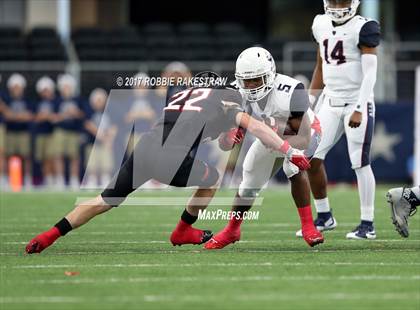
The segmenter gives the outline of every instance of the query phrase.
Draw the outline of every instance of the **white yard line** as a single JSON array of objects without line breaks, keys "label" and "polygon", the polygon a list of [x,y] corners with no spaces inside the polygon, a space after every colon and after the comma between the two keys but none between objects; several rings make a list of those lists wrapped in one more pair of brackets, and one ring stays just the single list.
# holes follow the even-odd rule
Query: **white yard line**
[{"label": "white yard line", "polygon": [[43,296],[29,297],[25,297],[21,296],[23,297],[0,297],[0,304],[32,304],[55,303],[59,304],[72,303],[82,303],[86,302],[86,298],[79,297],[57,296]]},{"label": "white yard line", "polygon": [[313,266],[358,266],[381,267],[392,267],[411,266],[420,266],[420,262],[398,263],[370,262],[322,262],[311,263],[289,262],[278,263],[268,262],[264,262],[262,263],[191,263],[169,264],[152,264],[148,263],[138,264],[48,264],[30,265],[2,266],[0,268],[3,269],[50,269],[73,268],[146,268],[163,267],[168,268],[191,267],[244,267],[248,266],[261,267],[266,267],[281,266],[290,267]]},{"label": "white yard line", "polygon": [[230,282],[253,281],[348,281],[420,281],[420,275],[408,276],[382,275],[354,275],[352,276],[339,276],[335,277],[329,276],[282,276],[278,277],[268,276],[254,276],[212,277],[146,277],[124,278],[75,278],[61,279],[41,280],[37,280],[30,282],[36,284],[102,284],[125,283],[138,283],[161,282],[198,282],[202,281],[215,282]]},{"label": "white yard line", "polygon": [[272,281],[274,277],[268,276],[235,276],[231,277],[146,277],[124,278],[109,278],[99,279],[92,278],[70,279],[37,280],[31,283],[38,284],[98,284],[105,283],[103,284],[122,283],[137,283],[160,282],[189,282],[212,281],[219,281],[223,282],[228,281],[232,282],[251,281]]},{"label": "white yard line", "polygon": [[[55,303],[59,304],[72,303],[88,304],[95,303],[114,303],[121,304],[127,302],[133,303],[146,302],[199,302],[206,303],[206,300],[216,300],[220,298],[220,295],[210,295],[206,294],[200,295],[166,295],[152,295],[124,296],[118,295],[114,296],[92,297],[45,296],[41,296],[27,297],[29,296],[16,297],[8,296],[0,297],[0,304],[32,304]],[[319,292],[315,294],[299,293],[290,294],[284,293],[252,294],[235,294],[227,298],[232,301],[283,301],[312,300],[414,300],[420,299],[420,294],[416,293],[396,293],[392,292],[378,293],[349,293],[335,292],[325,293]]]},{"label": "white yard line", "polygon": [[1,269],[6,269],[10,268],[17,269],[38,269],[61,268],[140,268],[163,267],[175,268],[182,267],[201,267],[205,266],[214,267],[234,267],[255,266],[268,267],[272,266],[272,262],[264,262],[262,263],[206,263],[202,264],[200,263],[166,264],[101,264],[83,265],[79,264],[45,265],[21,265],[8,267],[6,266],[1,266]]}]

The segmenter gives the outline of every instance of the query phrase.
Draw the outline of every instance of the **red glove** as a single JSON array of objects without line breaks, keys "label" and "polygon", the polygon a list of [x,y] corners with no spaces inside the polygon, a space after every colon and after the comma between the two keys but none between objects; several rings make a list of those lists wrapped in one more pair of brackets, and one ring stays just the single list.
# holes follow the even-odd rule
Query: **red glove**
[{"label": "red glove", "polygon": [[227,134],[227,138],[230,143],[231,141],[235,144],[240,144],[242,141],[244,137],[244,130],[240,127],[238,128],[234,128],[228,131]]},{"label": "red glove", "polygon": [[[296,165],[301,170],[306,170],[310,168],[311,166],[308,158],[302,152],[301,154],[297,153],[293,154],[289,159],[292,163]],[[295,150],[293,151],[299,151],[297,150],[293,149]]]},{"label": "red glove", "polygon": [[243,129],[239,127],[240,128],[233,128],[226,132],[222,134],[219,138],[219,146],[224,150],[230,150],[236,144],[237,144],[241,143],[244,137],[244,131]]},{"label": "red glove", "polygon": [[288,159],[301,170],[306,170],[310,168],[311,166],[309,160],[305,155],[303,151],[296,149],[291,147],[288,141],[284,141],[283,145],[280,147],[280,151],[285,154]]}]

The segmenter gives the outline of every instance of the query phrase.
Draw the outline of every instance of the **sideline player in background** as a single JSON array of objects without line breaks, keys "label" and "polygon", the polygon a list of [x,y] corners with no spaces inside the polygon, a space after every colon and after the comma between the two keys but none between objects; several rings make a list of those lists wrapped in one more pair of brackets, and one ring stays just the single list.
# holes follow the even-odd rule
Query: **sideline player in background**
[{"label": "sideline player in background", "polygon": [[90,107],[86,112],[86,116],[84,122],[84,126],[86,138],[85,157],[88,161],[86,169],[86,183],[88,187],[95,188],[100,184],[102,188],[108,184],[112,176],[113,160],[113,156],[112,147],[117,130],[117,128],[113,123],[108,113],[105,113],[105,108],[108,96],[107,92],[101,88],[96,88],[91,91],[89,98],[89,103]]},{"label": "sideline player in background", "polygon": [[18,73],[13,73],[9,78],[7,82],[8,93],[4,100],[5,104],[6,104],[4,117],[6,121],[6,138],[5,149],[7,158],[14,156],[19,156],[22,158],[24,170],[24,185],[26,189],[32,189],[32,171],[31,148],[31,127],[33,119],[33,105],[27,98],[25,93],[27,82],[24,76]]},{"label": "sideline player in background", "polygon": [[[309,107],[309,99],[302,83],[290,77],[277,73],[274,59],[266,49],[259,47],[252,47],[245,50],[238,56],[235,73],[236,83],[240,91],[246,99],[244,109],[249,110],[249,114],[262,119],[273,127],[283,126],[280,130],[276,128],[273,129],[280,134],[286,134],[284,124],[289,124],[288,129],[301,134],[289,136],[288,140],[295,148],[306,149],[310,142],[311,123],[316,127],[316,119]],[[304,239],[311,247],[323,242],[323,235],[313,228],[313,223],[307,223],[312,216],[310,201],[310,187],[306,174],[302,172],[292,163],[288,159],[284,159],[269,150],[260,140],[255,140],[247,153],[243,165],[242,180],[231,210],[242,214],[250,209],[259,193],[265,185],[280,169],[282,164],[284,172],[291,183],[291,192],[300,216]],[[240,240],[242,218],[232,217],[225,228],[211,239],[205,246],[206,249],[220,249],[230,244]],[[318,125],[317,135],[321,133]]]},{"label": "sideline player in background", "polygon": [[386,194],[387,200],[391,208],[391,215],[393,222],[394,226],[401,236],[407,238],[409,235],[408,218],[416,213],[418,205],[420,207],[420,186],[409,188],[398,187],[400,188],[391,188]]},{"label": "sideline player in background", "polygon": [[57,101],[56,110],[54,117],[54,122],[55,128],[52,139],[52,144],[55,160],[55,168],[57,176],[56,185],[60,190],[66,188],[65,173],[65,157],[69,158],[70,164],[70,185],[71,189],[75,190],[79,189],[79,158],[80,136],[82,128],[82,123],[85,108],[84,103],[80,97],[76,96],[76,80],[71,74],[64,74],[58,77],[57,84],[60,96]]},{"label": "sideline player in background", "polygon": [[[270,127],[242,112],[241,106],[242,98],[237,90],[229,89],[193,88],[177,93],[171,97],[162,117],[149,133],[144,135],[129,158],[123,165],[105,190],[97,197],[78,206],[49,230],[40,234],[30,241],[26,247],[26,253],[39,253],[49,246],[58,238],[88,222],[92,218],[121,204],[130,193],[152,178],[163,183],[179,187],[199,186],[193,197],[205,202],[197,205],[197,200],[191,200],[187,206],[170,238],[173,245],[190,244],[200,244],[209,240],[213,236],[211,232],[197,229],[190,226],[197,220],[199,210],[205,208],[211,200],[217,189],[213,187],[218,183],[219,173],[215,168],[196,158],[197,150],[200,144],[217,139],[222,132],[229,131],[236,131],[239,126],[247,130],[276,152],[285,156],[300,169],[307,169],[310,165],[308,160],[302,152],[291,147],[287,141],[283,141]],[[312,230],[316,231],[311,216],[309,220]]]},{"label": "sideline player in background", "polygon": [[[377,66],[377,47],[380,42],[380,28],[378,22],[356,15],[360,0],[324,0],[325,14],[315,16],[312,28],[313,36],[318,44],[318,58],[310,86],[311,101],[315,102],[321,89],[324,95],[319,98],[320,109],[317,113],[323,132],[320,144],[311,162],[312,167],[308,172],[317,212],[315,224],[320,231],[334,229],[337,225],[331,211],[327,194],[327,177],[323,161],[328,153],[345,132],[347,140],[348,151],[352,166],[356,174],[360,198],[361,222],[354,230],[345,236],[349,239],[375,239],[374,216],[375,178],[370,165],[370,150],[374,127],[375,108],[374,101],[374,87],[376,82]],[[299,230],[296,235],[302,236]]]},{"label": "sideline player in background", "polygon": [[51,189],[54,185],[54,155],[52,151],[52,139],[54,128],[53,119],[56,106],[55,83],[49,76],[43,76],[36,82],[36,90],[40,98],[34,108],[35,118],[34,116],[35,138],[35,143],[34,158],[42,165],[43,179],[43,185]]}]

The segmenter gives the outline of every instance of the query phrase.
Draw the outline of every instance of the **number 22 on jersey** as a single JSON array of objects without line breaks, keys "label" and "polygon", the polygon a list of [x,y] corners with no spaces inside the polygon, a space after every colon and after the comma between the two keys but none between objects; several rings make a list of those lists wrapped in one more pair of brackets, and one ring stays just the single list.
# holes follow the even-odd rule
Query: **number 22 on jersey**
[{"label": "number 22 on jersey", "polygon": [[[205,99],[210,95],[211,89],[188,89],[174,95],[171,99],[173,100],[169,102],[167,107],[164,108],[165,111],[170,110],[181,111],[193,111],[200,112],[203,107],[195,106],[193,104]],[[191,96],[196,96],[194,95],[198,95],[192,99]]]}]

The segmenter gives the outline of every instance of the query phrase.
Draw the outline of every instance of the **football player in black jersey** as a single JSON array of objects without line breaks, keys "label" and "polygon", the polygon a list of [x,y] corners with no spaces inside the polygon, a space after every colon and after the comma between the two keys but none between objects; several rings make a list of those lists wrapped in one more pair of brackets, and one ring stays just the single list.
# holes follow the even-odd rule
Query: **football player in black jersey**
[{"label": "football player in black jersey", "polygon": [[106,189],[99,195],[93,199],[78,205],[52,228],[40,234],[31,240],[26,247],[27,254],[39,253],[49,246],[58,238],[83,225],[96,216],[120,205],[128,195],[144,183],[152,178],[169,185],[180,187],[198,186],[198,190],[194,194],[183,213],[179,222],[172,234],[170,239],[173,245],[190,244],[201,244],[209,240],[212,236],[212,232],[195,228],[191,225],[197,220],[199,210],[204,209],[211,200],[217,190],[213,186],[217,184],[219,177],[218,170],[195,157],[198,146],[208,141],[217,139],[222,133],[229,132],[227,137],[232,145],[244,129],[257,137],[268,147],[282,154],[303,171],[310,167],[309,161],[302,151],[292,148],[287,141],[280,138],[270,127],[246,114],[241,109],[242,98],[239,92],[233,89],[195,88],[190,88],[173,95],[164,109],[164,114],[151,131],[144,135],[136,147],[133,153],[124,163]]}]

